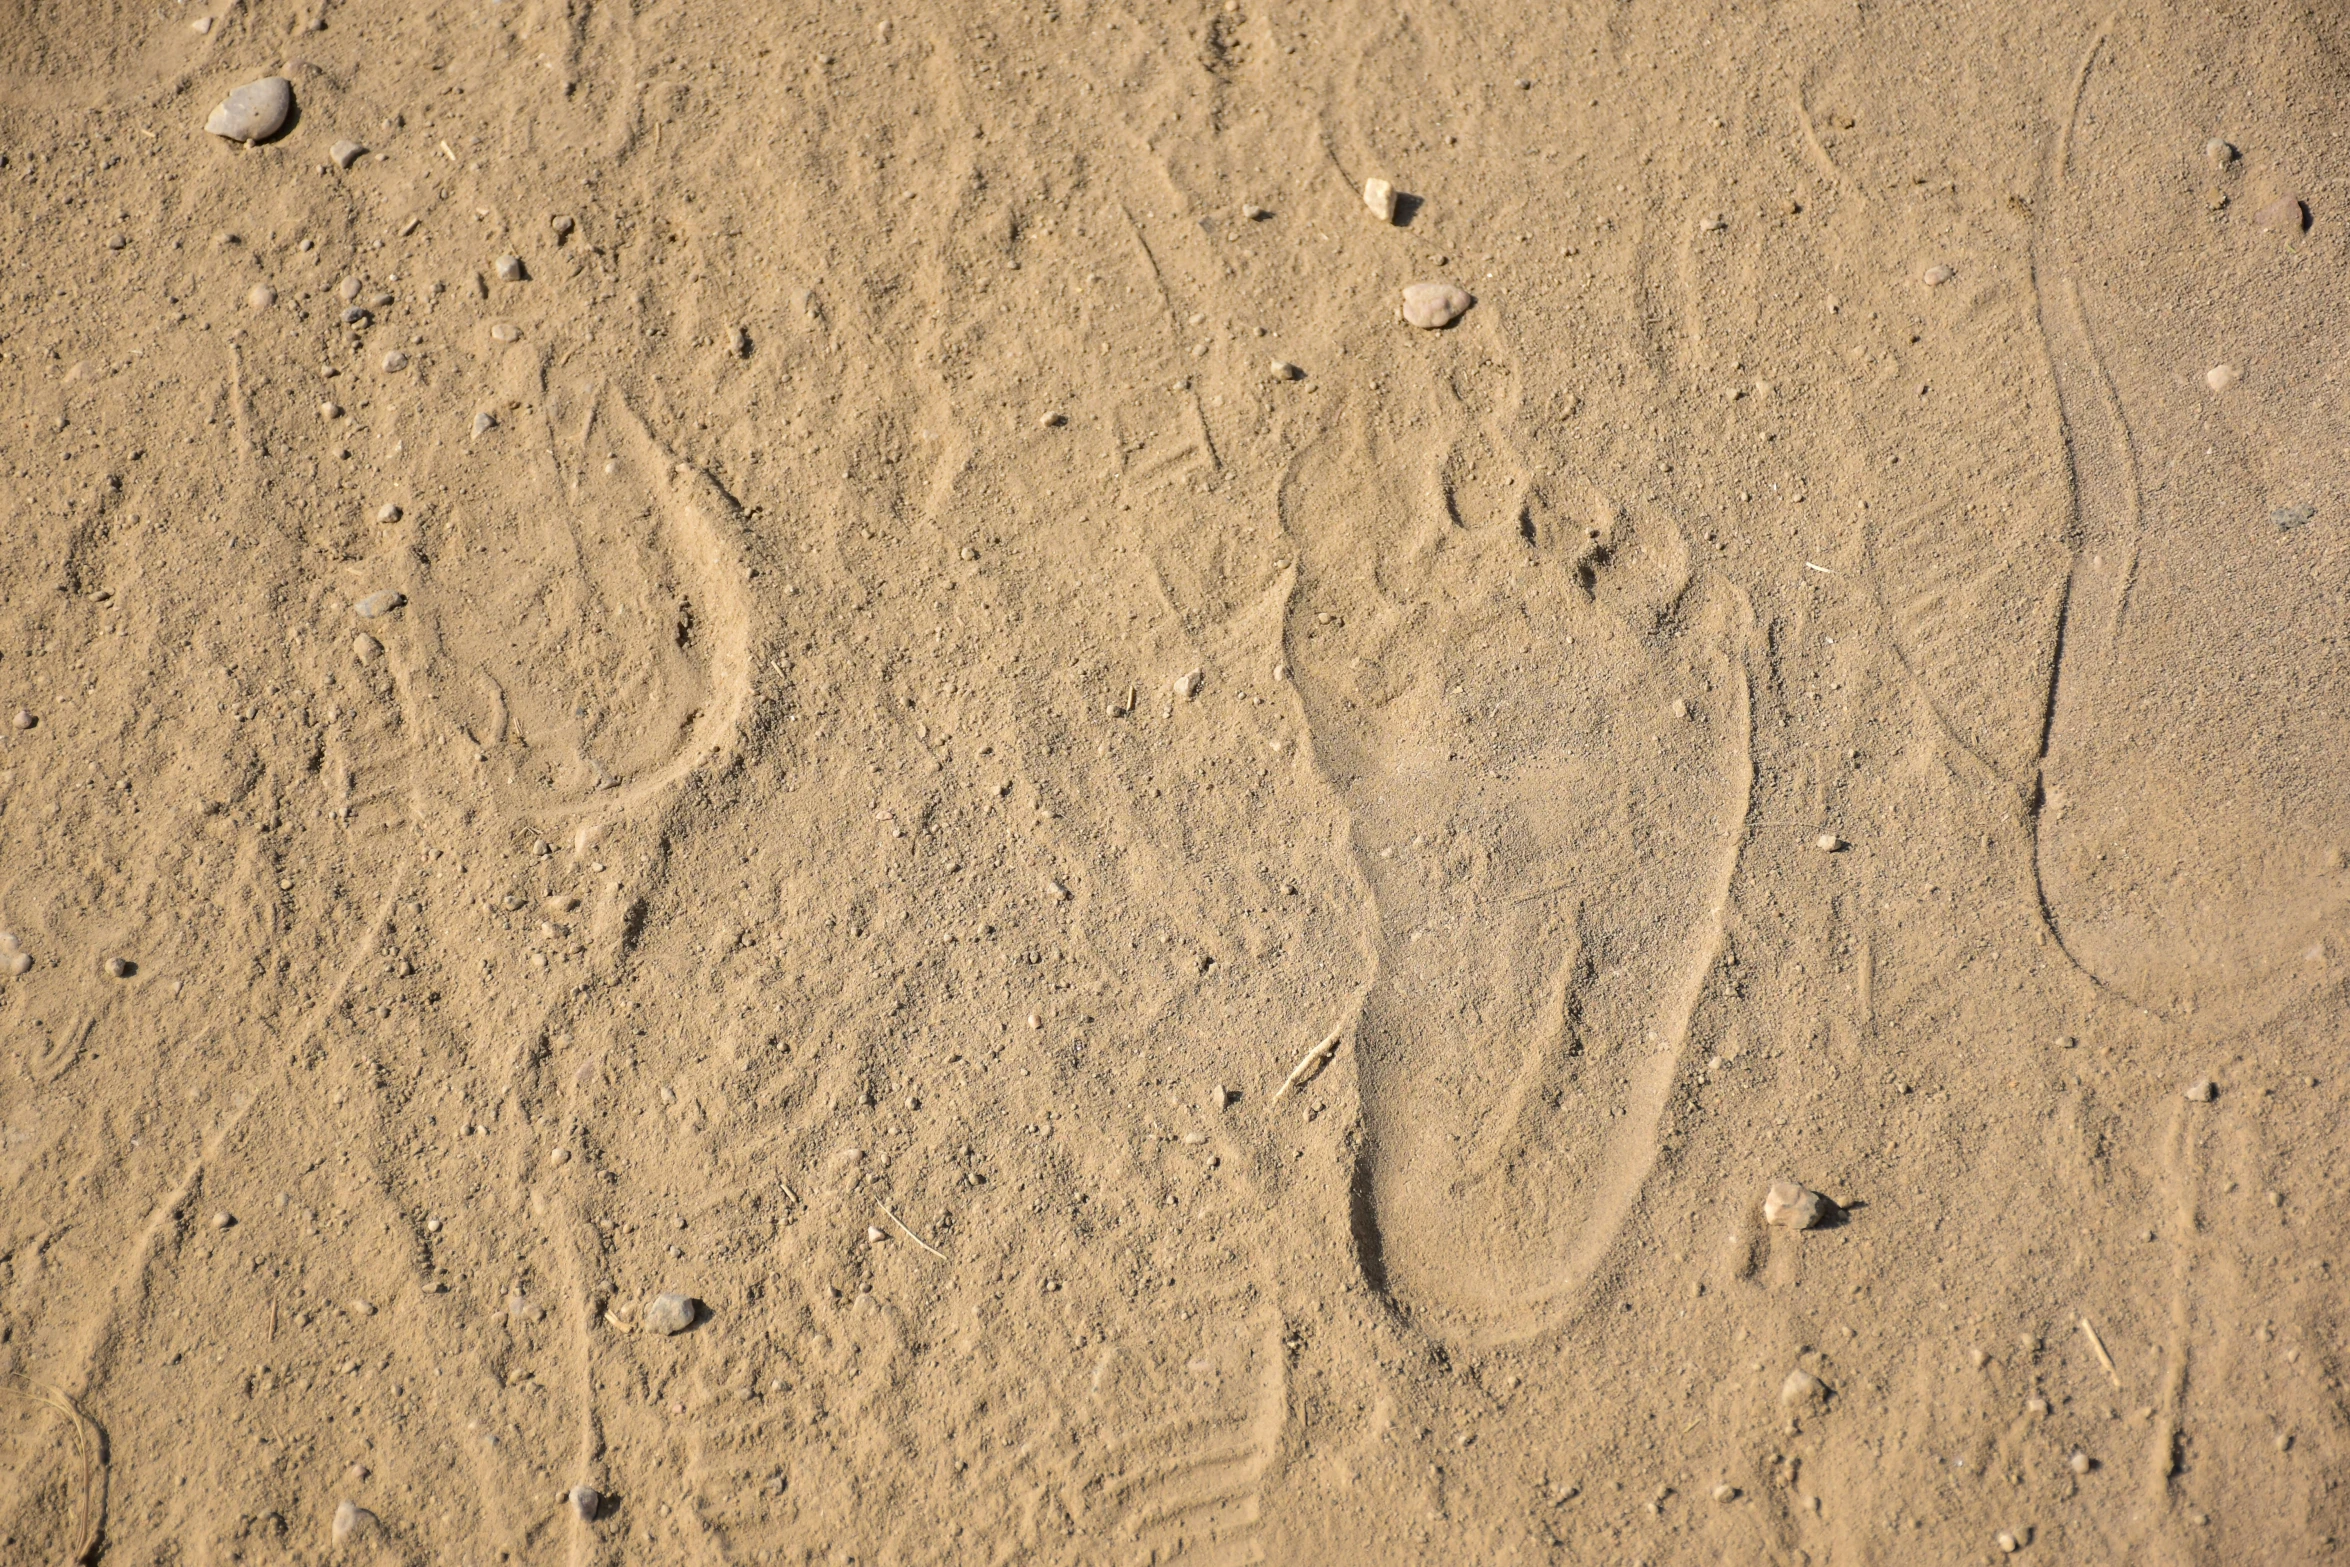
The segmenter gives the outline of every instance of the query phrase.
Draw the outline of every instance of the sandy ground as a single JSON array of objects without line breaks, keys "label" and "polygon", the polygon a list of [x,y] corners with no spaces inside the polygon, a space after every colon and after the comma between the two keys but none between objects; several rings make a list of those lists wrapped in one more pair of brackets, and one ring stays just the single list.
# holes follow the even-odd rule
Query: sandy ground
[{"label": "sandy ground", "polygon": [[[4,0],[0,7],[0,1195],[0,1562],[1237,1562],[2316,1562],[2349,1534],[2342,1043],[2350,910],[2345,23],[2329,6],[1395,4],[1053,0],[929,6]],[[232,88],[287,79],[292,122],[250,147],[204,131]],[[1439,279],[1474,298],[1446,330],[1405,325],[1398,290]],[[1778,1178],[1826,1195],[1814,1229],[1763,1222]],[[663,1292],[697,1302],[689,1330],[653,1332]]]}]

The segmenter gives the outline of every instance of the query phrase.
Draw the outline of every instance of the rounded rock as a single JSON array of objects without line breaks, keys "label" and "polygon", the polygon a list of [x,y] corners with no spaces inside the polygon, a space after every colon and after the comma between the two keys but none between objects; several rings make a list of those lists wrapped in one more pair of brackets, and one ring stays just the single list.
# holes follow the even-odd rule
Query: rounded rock
[{"label": "rounded rock", "polygon": [[1939,287],[1952,281],[1956,275],[1954,269],[1945,264],[1936,264],[1925,269],[1921,276],[1927,287]]},{"label": "rounded rock", "polygon": [[665,1335],[673,1335],[684,1332],[694,1324],[699,1312],[698,1303],[691,1297],[670,1291],[657,1296],[643,1309],[642,1322],[648,1330]]},{"label": "rounded rock", "polygon": [[2237,149],[2223,138],[2213,137],[2206,141],[2203,148],[2203,154],[2207,161],[2215,166],[2223,166],[2233,161],[2237,155]]},{"label": "rounded rock", "polygon": [[248,292],[246,296],[247,307],[256,311],[270,308],[276,303],[277,294],[274,288],[266,284],[256,284]]},{"label": "rounded rock", "polygon": [[593,1487],[584,1484],[573,1487],[568,1497],[569,1504],[575,1515],[582,1521],[592,1521],[601,1513],[603,1502],[602,1494]]},{"label": "rounded rock", "polygon": [[2092,1460],[2085,1452],[2077,1449],[2068,1458],[2068,1466],[2074,1475],[2087,1475],[2092,1467]]},{"label": "rounded rock", "polygon": [[1468,293],[1452,283],[1438,280],[1414,283],[1402,289],[1402,317],[1409,325],[1426,330],[1435,330],[1448,326],[1466,312],[1473,302]]},{"label": "rounded rock", "polygon": [[383,371],[387,373],[396,373],[404,369],[409,362],[405,352],[394,350],[384,354],[381,364]]},{"label": "rounded rock", "polygon": [[1847,846],[1844,840],[1834,834],[1823,833],[1814,838],[1814,845],[1820,852],[1833,854],[1841,851]]},{"label": "rounded rock", "polygon": [[1303,378],[1304,371],[1294,363],[1279,359],[1272,359],[1269,366],[1269,373],[1276,380],[1293,381]]},{"label": "rounded rock", "polygon": [[27,709],[19,708],[12,717],[12,726],[19,731],[27,731],[37,726],[38,718]]},{"label": "rounded rock", "polygon": [[2195,1081],[2184,1090],[2184,1098],[2190,1102],[2207,1103],[2214,1101],[2218,1095],[2218,1089],[2212,1080],[2206,1078]]},{"label": "rounded rock", "polygon": [[207,120],[205,129],[213,135],[248,144],[267,140],[283,129],[292,112],[293,102],[291,83],[283,77],[271,76],[248,83],[232,91]]},{"label": "rounded rock", "polygon": [[1824,1403],[1830,1390],[1819,1378],[1799,1367],[1790,1371],[1782,1382],[1779,1392],[1780,1403],[1787,1406]]},{"label": "rounded rock", "polygon": [[399,522],[404,514],[402,509],[397,503],[385,503],[375,514],[376,523],[388,525]]},{"label": "rounded rock", "polygon": [[1790,1180],[1780,1179],[1772,1182],[1761,1205],[1766,1225],[1800,1231],[1818,1226],[1826,1216],[1830,1205],[1822,1195]]},{"label": "rounded rock", "polygon": [[128,960],[119,956],[110,956],[104,961],[103,968],[108,977],[119,979],[130,977],[135,971],[135,966]]},{"label": "rounded rock", "polygon": [[2231,365],[2221,364],[2210,368],[2204,375],[2205,384],[2211,392],[2223,393],[2235,386],[2241,378],[2239,371]]}]

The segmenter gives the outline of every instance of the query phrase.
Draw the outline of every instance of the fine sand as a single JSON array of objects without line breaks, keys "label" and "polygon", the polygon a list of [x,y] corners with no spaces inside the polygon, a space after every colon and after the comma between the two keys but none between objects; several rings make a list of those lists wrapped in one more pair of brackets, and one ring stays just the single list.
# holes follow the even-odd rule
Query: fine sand
[{"label": "fine sand", "polygon": [[[2339,7],[1096,0],[771,6],[601,0],[0,0],[0,1544],[0,1563],[1972,1563],[2313,1563],[2350,1537],[2344,1008],[2350,949],[2349,25]],[[205,130],[233,89],[285,80],[287,123],[249,146]],[[1407,324],[1404,287],[1465,290],[1448,326]]]}]

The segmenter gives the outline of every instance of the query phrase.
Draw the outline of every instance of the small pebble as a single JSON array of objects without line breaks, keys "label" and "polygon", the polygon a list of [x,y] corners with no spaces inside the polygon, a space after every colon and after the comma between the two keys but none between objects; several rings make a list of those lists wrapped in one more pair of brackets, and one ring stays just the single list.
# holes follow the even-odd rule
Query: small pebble
[{"label": "small pebble", "polygon": [[2226,392],[2240,381],[2240,372],[2233,366],[2222,364],[2211,367],[2203,378],[2208,389],[2216,394]]},{"label": "small pebble", "polygon": [[408,359],[403,351],[393,350],[383,356],[381,364],[383,371],[387,373],[395,373],[404,369],[408,363]]},{"label": "small pebble", "polygon": [[350,1314],[361,1317],[368,1317],[373,1315],[377,1308],[373,1303],[363,1299],[354,1299],[347,1303],[346,1309]]},{"label": "small pebble", "polygon": [[1699,227],[1701,233],[1714,233],[1726,230],[1728,223],[1725,215],[1716,214],[1701,220]]},{"label": "small pebble", "polygon": [[1813,1404],[1824,1402],[1829,1390],[1819,1378],[1799,1367],[1790,1371],[1782,1383],[1779,1393],[1780,1402],[1784,1405]]},{"label": "small pebble", "polygon": [[517,327],[506,323],[497,323],[490,328],[490,335],[497,341],[504,343],[511,343],[519,340],[521,333]]},{"label": "small pebble", "polygon": [[2298,197],[2286,196],[2262,207],[2253,214],[2254,224],[2265,231],[2299,233],[2308,227],[2308,211]]},{"label": "small pebble", "polygon": [[682,1333],[693,1325],[698,1312],[698,1303],[686,1295],[675,1293],[665,1293],[655,1297],[643,1310],[642,1321],[647,1330],[666,1335]]},{"label": "small pebble", "polygon": [[349,1466],[347,1472],[351,1479],[362,1482],[369,1478],[372,1471],[366,1464],[356,1462]]},{"label": "small pebble", "polygon": [[373,637],[365,633],[359,633],[353,638],[353,654],[362,662],[367,662],[381,651],[381,644]]},{"label": "small pebble", "polygon": [[567,237],[575,228],[575,221],[570,215],[555,215],[550,218],[550,226],[558,238]]},{"label": "small pebble", "polygon": [[364,146],[354,141],[346,139],[335,142],[330,150],[330,157],[334,163],[347,171],[367,150]]},{"label": "small pebble", "polygon": [[343,409],[337,404],[331,401],[322,401],[318,406],[319,416],[324,420],[332,420],[342,415]]},{"label": "small pebble", "polygon": [[1195,668],[1178,677],[1173,684],[1173,689],[1177,695],[1188,700],[1196,697],[1202,686],[1204,678],[1204,670]]},{"label": "small pebble", "polygon": [[397,522],[403,517],[403,509],[397,503],[387,503],[378,509],[375,515],[376,523],[389,525]]},{"label": "small pebble", "polygon": [[1929,287],[1938,287],[1953,280],[1956,272],[1948,265],[1936,264],[1925,269],[1922,275],[1922,281]]},{"label": "small pebble", "polygon": [[110,977],[118,979],[129,977],[135,970],[134,966],[127,960],[119,956],[110,956],[105,960],[103,967],[106,974]]},{"label": "small pebble", "polygon": [[353,605],[353,612],[362,618],[377,618],[403,606],[407,601],[403,593],[397,590],[385,589],[366,595]]},{"label": "small pebble", "polygon": [[572,1156],[570,1150],[563,1148],[557,1148],[550,1153],[550,1162],[558,1166],[568,1163]]},{"label": "small pebble", "polygon": [[1670,711],[1673,717],[1680,720],[1687,720],[1691,715],[1691,710],[1685,698],[1676,698],[1670,705]]},{"label": "small pebble", "polygon": [[2075,1475],[2086,1475],[2092,1469],[2092,1460],[2085,1452],[2077,1449],[2071,1453],[2067,1465]]},{"label": "small pebble", "polygon": [[1271,215],[1267,208],[1250,203],[1244,203],[1240,210],[1244,220],[1252,222],[1263,221]]},{"label": "small pebble", "polygon": [[1824,853],[1837,853],[1847,847],[1846,842],[1835,834],[1823,833],[1814,838],[1814,847]]},{"label": "small pebble", "polygon": [[1303,370],[1293,363],[1276,358],[1270,362],[1269,372],[1274,379],[1288,381],[1300,380],[1304,374]]},{"label": "small pebble", "polygon": [[11,721],[14,728],[20,731],[27,731],[37,726],[38,720],[29,710],[21,708],[14,713]]},{"label": "small pebble", "polygon": [[869,1225],[866,1232],[866,1238],[869,1243],[880,1243],[886,1241],[887,1237],[886,1233],[877,1226]]},{"label": "small pebble", "polygon": [[582,1521],[592,1521],[597,1518],[602,1508],[603,1498],[595,1488],[583,1484],[573,1488],[569,1494],[569,1504],[575,1515]]},{"label": "small pebble", "polygon": [[1726,1483],[1716,1484],[1712,1491],[1712,1499],[1718,1503],[1726,1503],[1736,1499],[1740,1493],[1738,1488]]},{"label": "small pebble", "polygon": [[234,90],[212,113],[204,126],[208,133],[235,141],[250,143],[267,140],[283,128],[292,110],[292,84],[283,77],[272,76],[249,83]]},{"label": "small pebble", "polygon": [[2012,1554],[2018,1549],[2018,1543],[2016,1537],[2009,1531],[1999,1531],[1994,1537],[1994,1542],[2003,1553]]},{"label": "small pebble", "polygon": [[372,313],[366,306],[354,304],[346,307],[341,313],[341,323],[347,326],[359,326],[369,324],[372,319]]},{"label": "small pebble", "polygon": [[1828,1204],[1820,1194],[1789,1180],[1781,1179],[1772,1181],[1761,1207],[1767,1225],[1801,1231],[1816,1227],[1826,1215]]},{"label": "small pebble", "polygon": [[20,950],[9,950],[0,953],[0,974],[5,974],[10,977],[19,977],[28,972],[32,966],[31,955]]},{"label": "small pebble", "polygon": [[270,308],[276,303],[277,294],[274,288],[266,284],[256,284],[247,292],[246,303],[249,308],[256,311]]},{"label": "small pebble", "polygon": [[1472,304],[1470,296],[1456,285],[1442,281],[1423,281],[1406,286],[1402,291],[1402,313],[1404,321],[1417,328],[1431,330],[1443,328],[1459,318]]},{"label": "small pebble", "polygon": [[496,277],[502,282],[518,282],[524,280],[526,275],[522,261],[517,256],[508,255],[497,257],[493,263],[493,270]]},{"label": "small pebble", "polygon": [[199,17],[190,23],[191,30],[200,36],[208,35],[213,25],[213,19],[209,17]]},{"label": "small pebble", "polygon": [[496,427],[498,421],[492,412],[478,412],[473,421],[471,431],[473,437],[478,438]]},{"label": "small pebble", "polygon": [[2229,142],[2221,138],[2213,137],[2206,141],[2203,148],[2203,154],[2208,162],[2215,166],[2223,166],[2233,161],[2237,155],[2237,149]]},{"label": "small pebble", "polygon": [[334,1541],[340,1545],[377,1523],[376,1515],[347,1498],[338,1504],[332,1517],[331,1531]]},{"label": "small pebble", "polygon": [[234,1218],[224,1211],[214,1213],[211,1220],[211,1224],[214,1229],[223,1231],[233,1226]]},{"label": "small pebble", "polygon": [[1039,419],[1039,426],[1045,428],[1056,428],[1066,425],[1067,417],[1064,412],[1057,410],[1051,410],[1041,415]]},{"label": "small pebble", "polygon": [[2209,1079],[2199,1079],[2184,1089],[2184,1098],[2190,1102],[2209,1103],[2216,1099],[2218,1092],[2215,1084]]},{"label": "small pebble", "polygon": [[347,302],[354,301],[358,298],[363,286],[356,275],[346,275],[337,285],[337,295]]},{"label": "small pebble", "polygon": [[2269,515],[2269,523],[2280,531],[2289,532],[2306,525],[2315,519],[2316,511],[2313,505],[2305,504],[2276,507]]},{"label": "small pebble", "polygon": [[1397,210],[1396,192],[1391,182],[1384,179],[1372,178],[1366,181],[1363,194],[1366,207],[1382,222],[1393,223]]}]

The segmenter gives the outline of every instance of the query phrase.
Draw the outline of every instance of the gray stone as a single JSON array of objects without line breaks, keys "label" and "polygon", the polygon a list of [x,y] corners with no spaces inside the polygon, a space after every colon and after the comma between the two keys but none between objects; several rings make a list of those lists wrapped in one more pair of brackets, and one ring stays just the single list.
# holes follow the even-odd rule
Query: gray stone
[{"label": "gray stone", "polygon": [[1471,297],[1456,285],[1442,281],[1423,281],[1406,286],[1402,291],[1402,314],[1407,323],[1417,328],[1432,330],[1448,326],[1472,305]]},{"label": "gray stone", "polygon": [[367,150],[363,145],[351,140],[345,139],[335,143],[330,150],[330,157],[334,163],[347,171]]},{"label": "gray stone", "polygon": [[569,1494],[569,1503],[576,1516],[583,1521],[593,1521],[600,1514],[603,1504],[602,1494],[594,1487],[582,1484],[573,1488]]},{"label": "gray stone", "polygon": [[209,133],[246,144],[267,140],[284,128],[293,108],[292,86],[285,78],[272,76],[249,83],[234,90],[212,113],[205,126]]},{"label": "gray stone", "polygon": [[403,606],[407,601],[404,594],[397,590],[387,589],[366,595],[353,605],[353,611],[362,618],[373,619],[384,615]]},{"label": "gray stone", "polygon": [[672,1292],[658,1295],[645,1307],[642,1316],[643,1325],[650,1331],[673,1336],[690,1328],[696,1320],[699,1310],[698,1302],[686,1295]]}]

